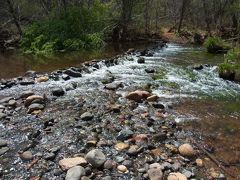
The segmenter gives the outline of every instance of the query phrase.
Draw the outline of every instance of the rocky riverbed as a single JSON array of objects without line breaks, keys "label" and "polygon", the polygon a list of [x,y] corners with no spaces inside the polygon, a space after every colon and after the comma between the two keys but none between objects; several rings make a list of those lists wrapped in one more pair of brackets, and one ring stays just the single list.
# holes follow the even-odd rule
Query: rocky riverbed
[{"label": "rocky riverbed", "polygon": [[[205,162],[210,161],[199,147],[199,138],[194,138],[198,134],[185,130],[179,122],[172,104],[177,101],[166,99],[153,91],[151,84],[154,74],[157,70],[156,64],[152,63],[154,55],[153,48],[142,51],[130,50],[124,54],[105,60],[101,60],[84,63],[81,67],[55,71],[51,73],[39,74],[32,71],[27,72],[25,76],[9,80],[1,80],[0,89],[0,179],[29,179],[33,180],[44,179],[86,180],[91,179],[107,180],[116,179],[145,179],[156,180],[161,179],[176,180],[197,179],[201,178],[210,179],[218,178],[225,179],[225,174],[218,169],[209,171],[205,169]],[[163,45],[153,47],[161,49]],[[121,74],[124,68],[125,75]]]}]

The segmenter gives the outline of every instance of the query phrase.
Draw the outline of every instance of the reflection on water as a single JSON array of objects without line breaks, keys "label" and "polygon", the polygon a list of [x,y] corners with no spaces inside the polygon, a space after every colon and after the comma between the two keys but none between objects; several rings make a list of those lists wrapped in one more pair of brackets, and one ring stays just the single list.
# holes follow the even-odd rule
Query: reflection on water
[{"label": "reflection on water", "polygon": [[89,51],[85,51],[69,53],[65,53],[55,55],[51,57],[25,55],[17,53],[0,54],[0,78],[11,78],[24,75],[25,71],[32,70],[39,72],[50,72],[56,70],[74,66],[78,66],[82,63],[94,59],[99,59],[111,57],[121,53],[133,47],[138,49],[145,47],[150,44],[145,42],[140,42],[135,44],[131,43],[117,44],[112,44],[108,45],[102,49]]}]

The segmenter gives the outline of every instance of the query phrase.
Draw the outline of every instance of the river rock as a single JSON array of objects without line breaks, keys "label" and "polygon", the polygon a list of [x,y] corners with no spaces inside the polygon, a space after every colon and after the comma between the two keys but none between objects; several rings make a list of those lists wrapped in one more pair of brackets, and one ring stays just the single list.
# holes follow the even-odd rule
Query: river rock
[{"label": "river rock", "polygon": [[127,167],[123,165],[119,165],[117,168],[118,171],[122,173],[127,173],[128,171]]},{"label": "river rock", "polygon": [[138,102],[139,102],[143,99],[147,99],[150,95],[150,93],[146,91],[142,91],[138,90],[137,91],[131,92],[126,96],[127,99],[132,100]]},{"label": "river rock", "polygon": [[145,63],[145,58],[141,57],[136,61],[140,64],[141,64]]},{"label": "river rock", "polygon": [[115,162],[111,160],[107,160],[104,164],[104,169],[106,169],[110,170],[116,167],[116,163]]},{"label": "river rock", "polygon": [[65,180],[80,180],[81,177],[85,175],[85,169],[81,166],[77,166],[70,168],[67,172],[67,174]]},{"label": "river rock", "polygon": [[17,104],[16,100],[13,99],[8,102],[8,106],[15,107],[17,106]]},{"label": "river rock", "polygon": [[45,99],[41,96],[37,95],[33,95],[28,97],[27,97],[25,102],[25,106],[27,107],[35,100],[45,101],[43,100]]},{"label": "river rock", "polygon": [[186,143],[187,144],[184,144],[179,147],[179,151],[181,155],[188,157],[191,157],[195,155],[195,152],[192,146],[191,145]]},{"label": "river rock", "polygon": [[156,142],[161,142],[166,140],[167,139],[167,135],[165,133],[161,132],[153,136],[153,140]]},{"label": "river rock", "polygon": [[82,77],[82,74],[81,73],[76,71],[72,69],[68,69],[63,72],[63,73],[68,75],[72,77]]},{"label": "river rock", "polygon": [[155,70],[153,69],[145,69],[145,72],[148,73],[155,73]]},{"label": "river rock", "polygon": [[0,139],[0,148],[8,145],[8,141],[3,139]]},{"label": "river rock", "polygon": [[15,99],[12,97],[6,97],[0,100],[0,104],[8,103],[10,100]]},{"label": "river rock", "polygon": [[92,166],[97,168],[98,167],[102,166],[106,160],[106,158],[104,154],[103,154],[101,150],[97,149],[93,149],[95,150],[92,150],[86,154],[88,155],[85,156],[85,158]]},{"label": "river rock", "polygon": [[0,112],[0,119],[2,119],[8,116],[4,113]]},{"label": "river rock", "polygon": [[0,156],[4,154],[8,151],[9,151],[9,148],[7,147],[4,147],[0,148]]},{"label": "river rock", "polygon": [[129,129],[124,129],[119,132],[117,137],[116,138],[117,140],[122,141],[126,140],[133,136],[134,133],[132,133],[134,132]]},{"label": "river rock", "polygon": [[116,150],[121,151],[125,150],[125,149],[129,148],[129,145],[125,143],[119,142],[121,143],[118,143],[114,146]]},{"label": "river rock", "polygon": [[24,99],[29,97],[30,96],[34,95],[35,94],[31,91],[30,90],[22,92],[21,96],[20,97],[20,98],[24,98]]},{"label": "river rock", "polygon": [[52,89],[52,95],[55,96],[60,97],[58,96],[63,96],[65,93],[63,89],[64,88],[59,87],[55,87],[57,88]]},{"label": "river rock", "polygon": [[35,103],[31,104],[28,108],[28,112],[27,113],[29,114],[33,112],[34,111],[43,110],[44,109],[44,105]]},{"label": "river rock", "polygon": [[149,169],[147,172],[150,180],[162,180],[163,176],[162,170],[158,168],[151,168],[153,169]]},{"label": "river rock", "polygon": [[28,160],[32,160],[33,159],[33,155],[31,151],[26,151],[21,154],[20,155],[21,159],[28,161]]},{"label": "river rock", "polygon": [[66,158],[59,161],[59,166],[60,166],[62,170],[67,170],[75,166],[79,165],[83,166],[87,164],[87,162],[84,158],[80,157],[77,157],[73,158]]},{"label": "river rock", "polygon": [[156,95],[152,95],[148,97],[147,100],[149,102],[154,102],[158,100],[158,96]]},{"label": "river rock", "polygon": [[84,121],[89,121],[93,119],[94,117],[90,112],[86,112],[84,113],[79,117]]},{"label": "river rock", "polygon": [[24,81],[20,81],[19,84],[23,86],[25,86],[34,84],[36,83],[32,80],[22,80]]},{"label": "river rock", "polygon": [[187,177],[184,175],[178,172],[176,173],[170,173],[167,179],[168,180],[187,180]]},{"label": "river rock", "polygon": [[203,160],[201,159],[196,159],[196,163],[198,167],[203,167],[204,165]]},{"label": "river rock", "polygon": [[70,79],[70,76],[66,74],[63,74],[62,77],[62,79],[66,81]]},{"label": "river rock", "polygon": [[47,76],[43,76],[36,78],[36,81],[39,82],[45,82],[49,80],[49,77]]}]

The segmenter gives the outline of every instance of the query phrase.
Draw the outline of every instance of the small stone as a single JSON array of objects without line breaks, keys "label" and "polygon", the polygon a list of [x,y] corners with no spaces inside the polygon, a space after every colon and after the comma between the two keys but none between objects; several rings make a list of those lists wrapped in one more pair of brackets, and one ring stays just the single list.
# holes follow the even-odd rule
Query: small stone
[{"label": "small stone", "polygon": [[29,91],[26,91],[22,92],[22,93],[20,97],[20,98],[24,98],[24,99],[29,97],[30,96],[34,95],[34,93],[33,92],[28,90]]},{"label": "small stone", "polygon": [[156,95],[152,95],[148,97],[147,100],[149,102],[154,102],[158,100],[158,96]]},{"label": "small stone", "polygon": [[125,149],[129,148],[129,145],[125,143],[120,142],[122,143],[118,143],[114,146],[116,150],[121,151],[125,150]]},{"label": "small stone", "polygon": [[203,160],[201,159],[196,159],[196,163],[198,167],[203,167],[204,165]]},{"label": "small stone", "polygon": [[146,91],[142,91],[138,90],[137,91],[131,92],[126,96],[127,99],[132,100],[136,102],[139,102],[143,99],[147,99],[150,95],[150,93]]},{"label": "small stone", "polygon": [[162,153],[160,149],[158,148],[154,149],[152,149],[151,152],[155,157],[157,157],[161,156]]},{"label": "small stone", "polygon": [[6,140],[0,139],[0,148],[6,146],[7,146],[8,142]]},{"label": "small stone", "polygon": [[86,173],[84,168],[81,166],[76,166],[71,168],[67,171],[67,174],[65,180],[80,180],[81,177],[86,175],[84,174]]},{"label": "small stone", "polygon": [[4,113],[0,112],[0,119],[2,119],[8,116]]},{"label": "small stone", "polygon": [[28,97],[27,97],[25,102],[25,106],[28,107],[33,101],[37,100],[44,101],[44,98],[41,96],[37,95],[33,95]]},{"label": "small stone", "polygon": [[159,133],[153,136],[153,140],[156,142],[161,142],[166,140],[167,139],[167,135],[166,134],[161,132],[162,133]]},{"label": "small stone", "polygon": [[28,79],[24,80],[18,83],[21,85],[24,86],[35,84],[36,83],[32,80],[26,80]]},{"label": "small stone", "polygon": [[49,80],[49,77],[47,76],[43,76],[36,78],[36,81],[39,82],[45,82]]},{"label": "small stone", "polygon": [[27,160],[32,160],[33,159],[33,155],[31,151],[26,151],[21,154],[20,155],[21,159],[24,160],[29,161]]},{"label": "small stone", "polygon": [[115,162],[111,160],[107,160],[104,164],[104,168],[109,170],[113,169],[116,165],[116,163]]},{"label": "small stone", "polygon": [[142,149],[143,148],[139,148],[137,145],[134,145],[130,146],[129,150],[127,152],[128,155],[133,156],[134,156],[140,153]]},{"label": "small stone", "polygon": [[66,74],[63,74],[62,77],[62,79],[66,81],[70,79],[70,76]]},{"label": "small stone", "polygon": [[35,111],[42,110],[44,109],[44,105],[35,103],[33,104],[31,104],[28,108],[28,112],[27,113],[29,114]]},{"label": "small stone", "polygon": [[148,73],[154,73],[156,71],[153,69],[145,69],[145,72]]},{"label": "small stone", "polygon": [[17,103],[15,99],[14,101],[13,99],[9,101],[8,104],[8,105],[12,107],[16,107]]},{"label": "small stone", "polygon": [[157,109],[164,109],[165,108],[163,104],[157,103],[153,103],[152,106]]},{"label": "small stone", "polygon": [[60,97],[58,96],[63,96],[65,93],[63,89],[64,88],[58,87],[54,88],[52,91],[52,95],[55,96]]},{"label": "small stone", "polygon": [[103,177],[102,180],[112,180],[112,177],[110,176],[105,176],[107,177]]},{"label": "small stone", "polygon": [[128,171],[127,167],[123,165],[119,165],[117,168],[119,172],[123,173],[127,173]]},{"label": "small stone", "polygon": [[170,173],[167,179],[168,180],[187,180],[187,177],[184,175],[178,172],[176,173]]},{"label": "small stone", "polygon": [[93,149],[95,150],[91,150],[90,153],[89,151],[85,157],[86,160],[94,167],[99,167],[103,165],[106,160],[106,158],[104,154],[103,154],[101,150],[97,149]]},{"label": "small stone", "polygon": [[94,117],[90,112],[86,112],[84,113],[79,117],[84,121],[89,121],[93,119]]},{"label": "small stone", "polygon": [[188,178],[191,178],[192,176],[192,172],[187,170],[183,170],[182,173],[184,175]]},{"label": "small stone", "polygon": [[9,151],[9,148],[7,147],[4,147],[0,148],[0,156],[4,154],[8,151]]},{"label": "small stone", "polygon": [[134,133],[132,133],[134,132],[129,129],[124,129],[119,132],[117,137],[116,138],[117,140],[122,141],[127,140],[127,139],[132,137]]},{"label": "small stone", "polygon": [[6,97],[0,100],[0,104],[8,103],[10,100],[15,99],[12,97]]},{"label": "small stone", "polygon": [[55,159],[56,155],[57,154],[55,154],[51,152],[52,153],[47,153],[44,155],[44,159],[47,160],[51,160],[51,161]]},{"label": "small stone", "polygon": [[162,170],[161,169],[153,168],[154,169],[149,169],[147,172],[150,180],[162,180],[163,176]]},{"label": "small stone", "polygon": [[141,64],[145,63],[145,58],[141,57],[136,61],[140,64]]},{"label": "small stone", "polygon": [[129,168],[133,166],[133,161],[129,160],[125,160],[122,162],[122,166],[123,165]]},{"label": "small stone", "polygon": [[75,166],[79,165],[83,166],[87,164],[87,162],[84,158],[80,157],[77,157],[73,158],[66,158],[59,161],[59,166],[60,166],[62,170],[67,170]]},{"label": "small stone", "polygon": [[152,169],[163,169],[161,165],[158,163],[152,163],[154,164],[150,164],[149,168]]},{"label": "small stone", "polygon": [[191,157],[195,155],[195,152],[193,148],[190,144],[184,144],[180,146],[179,149],[180,154],[187,157]]},{"label": "small stone", "polygon": [[63,72],[63,73],[68,75],[72,77],[82,77],[82,74],[81,73],[76,71],[72,69],[68,69]]}]

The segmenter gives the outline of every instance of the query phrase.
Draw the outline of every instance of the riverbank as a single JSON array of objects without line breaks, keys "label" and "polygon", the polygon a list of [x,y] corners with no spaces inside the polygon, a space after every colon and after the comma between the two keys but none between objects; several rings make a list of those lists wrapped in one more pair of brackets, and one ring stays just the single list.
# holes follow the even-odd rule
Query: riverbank
[{"label": "riverbank", "polygon": [[[51,73],[37,74],[28,71],[28,76],[13,80],[7,83],[12,84],[11,88],[5,87],[0,91],[1,103],[1,136],[2,141],[1,150],[2,154],[0,159],[1,169],[0,173],[3,179],[10,179],[14,178],[23,179],[30,178],[63,179],[70,176],[75,172],[84,179],[114,179],[147,178],[159,177],[167,178],[172,173],[182,173],[171,175],[185,178],[216,177],[223,177],[225,172],[219,173],[218,169],[212,173],[207,171],[203,174],[205,167],[206,157],[196,145],[201,144],[192,132],[184,128],[178,120],[174,105],[187,95],[188,91],[184,91],[184,85],[180,95],[176,88],[166,84],[159,89],[153,86],[161,84],[161,80],[156,81],[152,79],[154,72],[159,71],[159,67],[166,67],[166,78],[170,78],[175,72],[182,73],[186,71],[167,62],[165,53],[174,53],[167,48],[163,51],[160,46],[143,51],[130,51],[126,54],[105,60],[94,61],[85,63],[81,67],[55,71]],[[216,83],[223,85],[224,89],[230,85],[220,79],[216,79]],[[194,84],[201,86],[196,78]],[[176,79],[184,76],[173,75]],[[191,143],[191,147],[181,144]],[[185,80],[184,84],[193,83]],[[83,167],[70,168],[77,165]],[[171,49],[176,51],[176,45]],[[205,73],[199,72],[202,77]],[[197,95],[191,92],[190,96]],[[206,67],[213,71],[212,67]],[[159,52],[162,57],[158,57]]]}]

